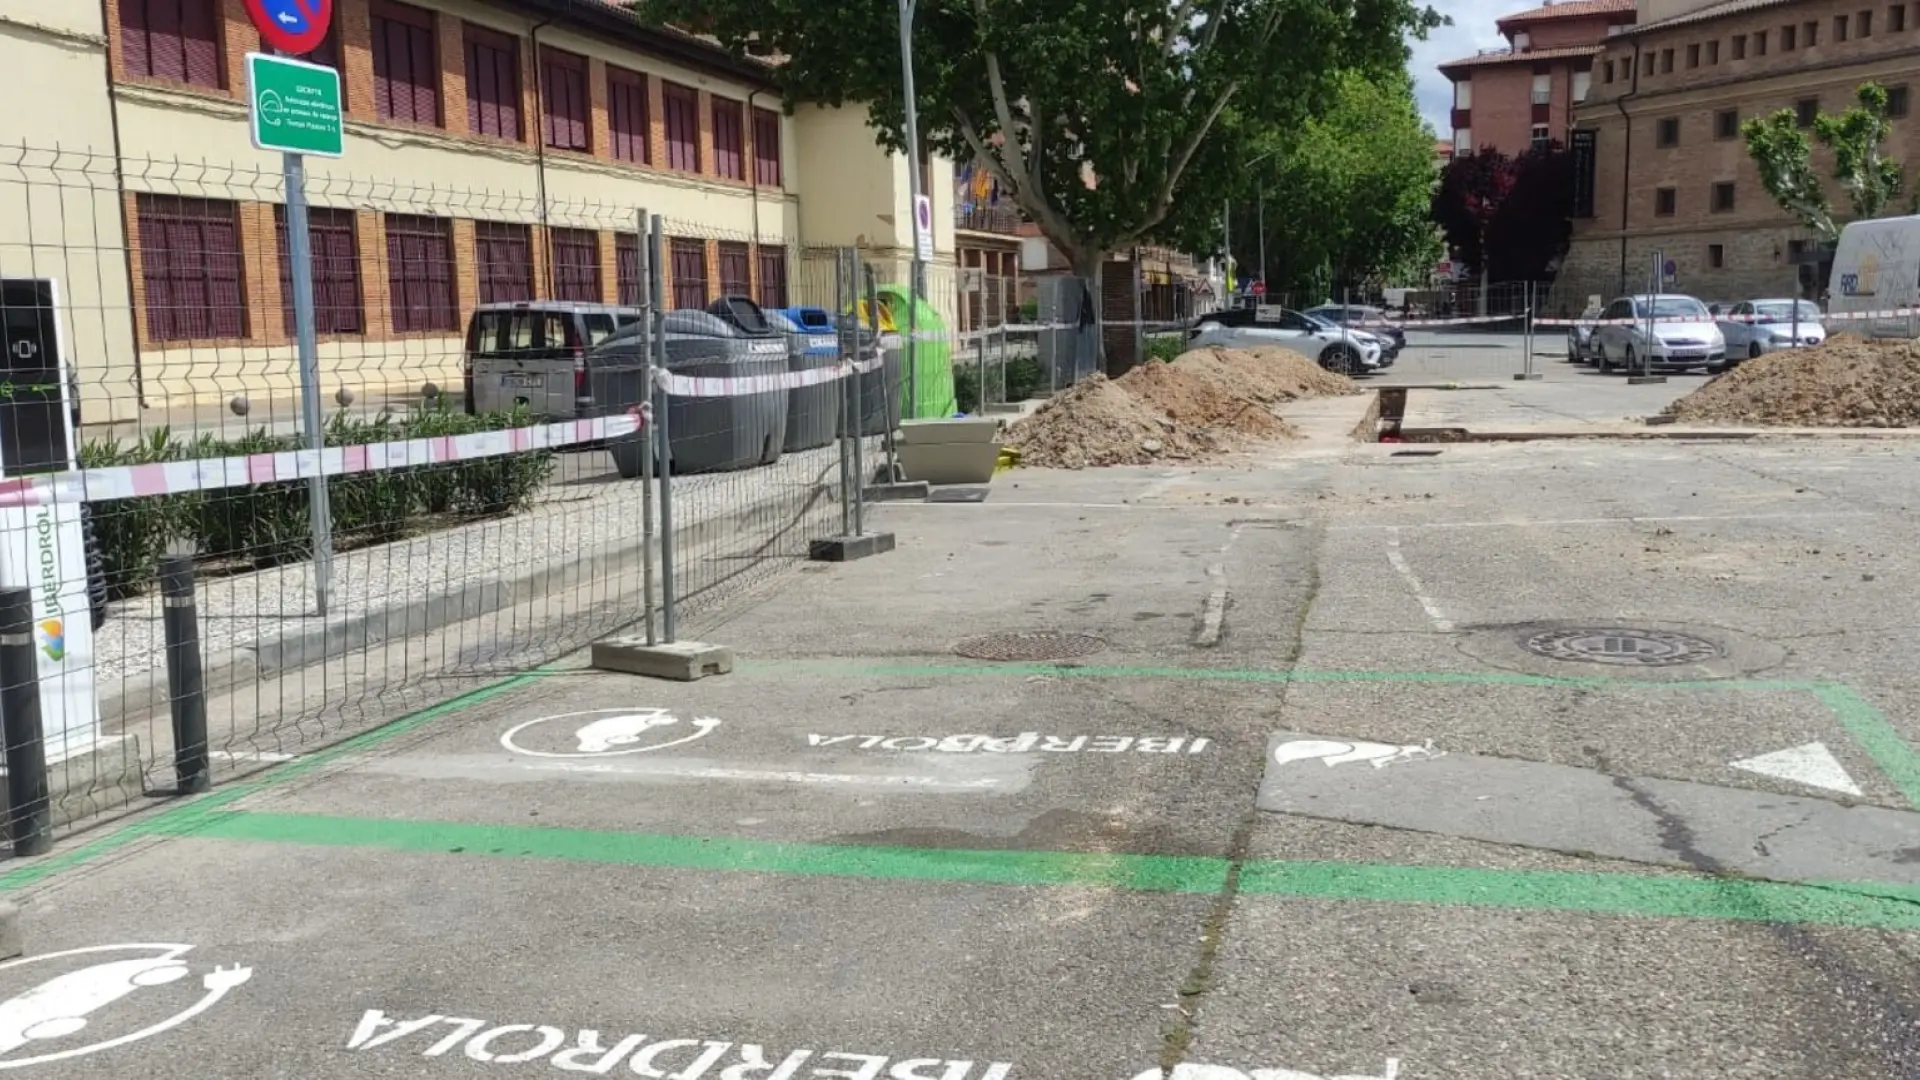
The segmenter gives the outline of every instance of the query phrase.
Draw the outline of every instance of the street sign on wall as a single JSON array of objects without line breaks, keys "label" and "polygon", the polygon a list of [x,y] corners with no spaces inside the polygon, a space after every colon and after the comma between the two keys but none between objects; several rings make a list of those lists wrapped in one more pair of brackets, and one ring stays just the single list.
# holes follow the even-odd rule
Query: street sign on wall
[{"label": "street sign on wall", "polygon": [[246,10],[268,47],[290,55],[301,55],[311,52],[325,40],[330,26],[334,4],[333,0],[243,0]]},{"label": "street sign on wall", "polygon": [[249,91],[251,136],[255,147],[265,150],[340,158],[345,150],[339,74],[332,68],[253,52],[246,57]]}]

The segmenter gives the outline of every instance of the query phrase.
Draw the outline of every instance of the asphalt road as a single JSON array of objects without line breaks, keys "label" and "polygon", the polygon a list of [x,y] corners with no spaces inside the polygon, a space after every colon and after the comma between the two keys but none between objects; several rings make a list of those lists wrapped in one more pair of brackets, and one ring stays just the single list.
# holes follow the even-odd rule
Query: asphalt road
[{"label": "asphalt road", "polygon": [[[1920,1075],[1920,852],[1914,536],[1919,446],[1857,443],[1581,443],[1281,450],[1213,468],[1004,473],[985,504],[888,506],[875,513],[900,550],[863,563],[798,569],[707,634],[741,652],[734,674],[681,686],[563,668],[523,676],[35,862],[0,869],[0,885],[23,906],[28,957],[0,968],[0,1068],[48,1078],[458,1077],[571,1074],[715,1080],[1151,1080],[1484,1080],[1495,1077],[1869,1080]],[[997,663],[955,654],[966,638],[1040,630],[1091,636],[1080,655],[1047,661],[1030,637],[987,642],[1032,658]]]}]

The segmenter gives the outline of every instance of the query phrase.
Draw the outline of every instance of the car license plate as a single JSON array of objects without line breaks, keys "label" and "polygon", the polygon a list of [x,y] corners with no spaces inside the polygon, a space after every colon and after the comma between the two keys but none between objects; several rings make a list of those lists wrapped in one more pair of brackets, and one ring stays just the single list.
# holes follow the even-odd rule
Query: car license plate
[{"label": "car license plate", "polygon": [[543,377],[537,374],[511,373],[500,376],[502,388],[536,389],[543,386]]}]

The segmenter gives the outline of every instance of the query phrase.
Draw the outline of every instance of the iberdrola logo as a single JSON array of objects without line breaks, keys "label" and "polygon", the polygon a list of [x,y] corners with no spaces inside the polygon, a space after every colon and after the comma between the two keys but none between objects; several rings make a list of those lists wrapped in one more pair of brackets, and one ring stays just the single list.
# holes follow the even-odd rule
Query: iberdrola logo
[{"label": "iberdrola logo", "polygon": [[41,648],[48,658],[56,662],[63,661],[65,656],[64,625],[61,619],[56,618],[42,621],[39,626],[42,639]]}]

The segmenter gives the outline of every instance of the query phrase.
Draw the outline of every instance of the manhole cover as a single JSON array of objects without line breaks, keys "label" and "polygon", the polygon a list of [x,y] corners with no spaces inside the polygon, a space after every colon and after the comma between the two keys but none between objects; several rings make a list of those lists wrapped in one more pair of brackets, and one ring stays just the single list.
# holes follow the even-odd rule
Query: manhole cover
[{"label": "manhole cover", "polygon": [[984,635],[963,640],[956,645],[954,650],[958,655],[975,659],[999,661],[1036,661],[1065,659],[1085,656],[1106,649],[1106,644],[1102,639],[1088,635],[1047,631],[1022,631]]},{"label": "manhole cover", "polygon": [[1720,646],[1703,638],[1688,634],[1647,629],[1612,627],[1585,627],[1549,630],[1534,633],[1522,639],[1522,645],[1532,653],[1555,660],[1647,667],[1665,667],[1699,663],[1723,658],[1724,653]]}]

